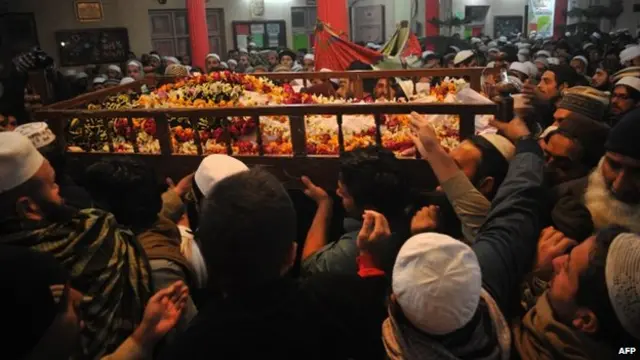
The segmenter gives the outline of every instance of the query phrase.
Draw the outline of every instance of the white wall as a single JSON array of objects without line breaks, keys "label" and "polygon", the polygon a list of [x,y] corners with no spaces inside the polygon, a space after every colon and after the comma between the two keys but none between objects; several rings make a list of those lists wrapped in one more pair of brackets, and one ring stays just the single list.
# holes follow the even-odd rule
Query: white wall
[{"label": "white wall", "polygon": [[[453,15],[459,12],[464,16],[465,10],[465,6],[490,6],[486,18],[486,20],[483,32],[493,37],[494,16],[522,16],[524,21],[525,12],[524,10],[528,0],[447,0],[452,2],[452,7]],[[452,14],[448,14],[443,17],[448,19]]]},{"label": "white wall", "polygon": [[[376,5],[385,5],[385,40],[389,39],[394,32],[396,28],[396,24],[403,20],[403,19],[396,20],[395,14],[395,10],[394,0],[360,0],[355,3],[354,8],[361,7]],[[403,2],[406,0],[395,0],[399,2]],[[353,16],[351,21],[353,25]]]},{"label": "white wall", "polygon": [[[177,9],[185,9],[185,0],[168,0],[165,5],[159,4],[157,0],[102,0],[104,17],[103,21],[94,23],[81,23],[76,20],[73,4],[74,0],[19,0],[9,3],[8,10],[14,12],[33,12],[35,16],[40,44],[43,49],[57,59],[57,47],[55,43],[55,32],[59,30],[87,28],[114,27],[127,27],[128,31],[131,50],[138,54],[152,51],[151,44],[150,24],[148,10]],[[233,47],[233,35],[231,27],[231,21],[241,21],[252,20],[249,5],[249,0],[209,0],[206,6],[210,8],[222,8],[224,12],[226,39],[227,50]],[[265,0],[265,17],[253,19],[285,20],[288,45],[293,46],[290,6],[306,6],[306,0]]]}]

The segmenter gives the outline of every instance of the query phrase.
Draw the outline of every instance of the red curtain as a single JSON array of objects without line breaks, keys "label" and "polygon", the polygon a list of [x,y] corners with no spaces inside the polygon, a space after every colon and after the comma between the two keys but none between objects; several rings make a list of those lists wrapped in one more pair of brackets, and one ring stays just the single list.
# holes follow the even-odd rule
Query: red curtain
[{"label": "red curtain", "polygon": [[188,18],[192,65],[205,69],[205,58],[209,51],[208,31],[206,19],[206,9],[205,0],[186,0],[187,16]]},{"label": "red curtain", "polygon": [[317,0],[317,15],[320,21],[330,26],[336,33],[340,34],[344,33],[348,38],[349,34],[349,20],[347,8],[347,0]]},{"label": "red curtain", "polygon": [[383,57],[380,53],[374,50],[363,47],[349,41],[345,33],[339,34],[326,24],[320,24],[315,34],[315,65],[317,70],[325,68],[336,71],[344,71],[353,61],[358,60],[370,64],[375,64]]},{"label": "red curtain", "polygon": [[[425,28],[426,32],[425,33],[426,37],[438,36],[440,35],[440,31],[439,27],[428,21],[434,18],[440,18],[440,0],[425,0]],[[428,50],[435,50],[434,45],[428,42],[427,47]]]}]

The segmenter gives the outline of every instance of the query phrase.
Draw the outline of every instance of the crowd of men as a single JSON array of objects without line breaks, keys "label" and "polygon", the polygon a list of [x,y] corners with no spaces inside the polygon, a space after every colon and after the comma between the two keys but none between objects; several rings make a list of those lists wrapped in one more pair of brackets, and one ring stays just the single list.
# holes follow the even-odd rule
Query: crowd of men
[{"label": "crowd of men", "polygon": [[[507,79],[485,80],[519,94],[513,120],[490,122],[498,132],[474,135],[447,153],[425,116],[411,113],[412,138],[424,166],[430,166],[439,184],[427,198],[409,188],[410,176],[392,152],[373,146],[341,154],[335,195],[303,176],[304,194],[317,206],[304,240],[299,235],[300,208],[275,176],[227,155],[209,155],[186,178],[160,186],[155,170],[137,158],[122,157],[99,160],[85,169],[81,179],[71,177],[64,152],[46,123],[27,123],[0,135],[0,271],[5,281],[1,303],[7,312],[3,351],[6,359],[207,359],[211,358],[350,359],[612,359],[640,347],[640,147],[640,47],[628,33],[619,33],[600,43],[590,42],[576,50],[562,40],[472,38],[469,43],[473,50],[461,50],[441,57],[425,50],[424,66],[467,66],[484,65],[506,69]],[[375,82],[364,84],[364,92],[372,98],[389,97]],[[129,76],[150,71],[147,63],[129,61]],[[273,66],[295,66],[295,54],[280,54]],[[222,65],[219,56],[207,56],[207,71]],[[418,86],[396,88],[410,98]],[[336,220],[343,223],[338,237],[330,229]],[[436,79],[410,79],[413,84],[432,82]],[[337,80],[336,91],[351,85]],[[150,62],[161,64],[163,59],[152,54]],[[172,62],[164,71],[185,67]],[[108,77],[122,73],[110,66]],[[594,41],[605,37],[598,33],[590,35]]]}]

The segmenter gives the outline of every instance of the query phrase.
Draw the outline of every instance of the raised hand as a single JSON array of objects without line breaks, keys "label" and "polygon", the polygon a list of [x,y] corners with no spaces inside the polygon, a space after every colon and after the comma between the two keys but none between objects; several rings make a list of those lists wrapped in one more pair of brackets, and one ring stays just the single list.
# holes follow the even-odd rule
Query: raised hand
[{"label": "raised hand", "polygon": [[331,199],[326,191],[320,187],[316,185],[306,176],[301,176],[301,180],[305,187],[304,194],[308,197],[313,200],[318,204],[325,202],[330,202]]},{"label": "raised hand", "polygon": [[426,232],[433,231],[437,229],[438,223],[439,211],[439,207],[434,205],[430,205],[422,208],[414,215],[411,221],[411,231],[412,235]]}]

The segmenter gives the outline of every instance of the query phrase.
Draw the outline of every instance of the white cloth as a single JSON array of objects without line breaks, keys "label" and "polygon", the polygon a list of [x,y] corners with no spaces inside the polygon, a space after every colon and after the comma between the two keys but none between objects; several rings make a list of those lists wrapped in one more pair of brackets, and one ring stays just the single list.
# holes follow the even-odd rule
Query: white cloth
[{"label": "white cloth", "polygon": [[446,235],[435,233],[423,233],[412,237],[405,242],[397,256],[392,275],[392,290],[403,313],[412,324],[425,333],[435,335],[448,334],[463,327],[473,318],[479,303],[482,284],[480,267],[474,251],[467,245]]},{"label": "white cloth", "polygon": [[195,173],[194,178],[195,183],[202,194],[207,195],[218,182],[225,178],[240,172],[249,170],[248,168],[244,163],[237,159],[227,155],[217,154],[212,154],[203,159]]},{"label": "white cloth", "polygon": [[606,259],[605,270],[605,280],[610,300],[614,311],[623,328],[636,339],[640,339],[640,301],[637,300],[640,296],[640,236],[630,233],[621,233],[614,239],[609,247]]},{"label": "white cloth", "polygon": [[34,145],[30,139],[18,132],[0,132],[0,194],[15,188],[23,184],[33,177],[43,164],[45,160],[44,158]]},{"label": "white cloth", "polygon": [[193,232],[187,227],[182,225],[178,225],[181,236],[181,242],[180,249],[182,254],[193,267],[196,277],[196,285],[198,288],[202,288],[206,287],[208,276],[207,268],[202,254],[197,243],[194,238]]},{"label": "white cloth", "polygon": [[616,84],[616,86],[623,85],[629,86],[630,87],[640,92],[640,78],[636,77],[623,77],[623,78],[619,80]]}]

